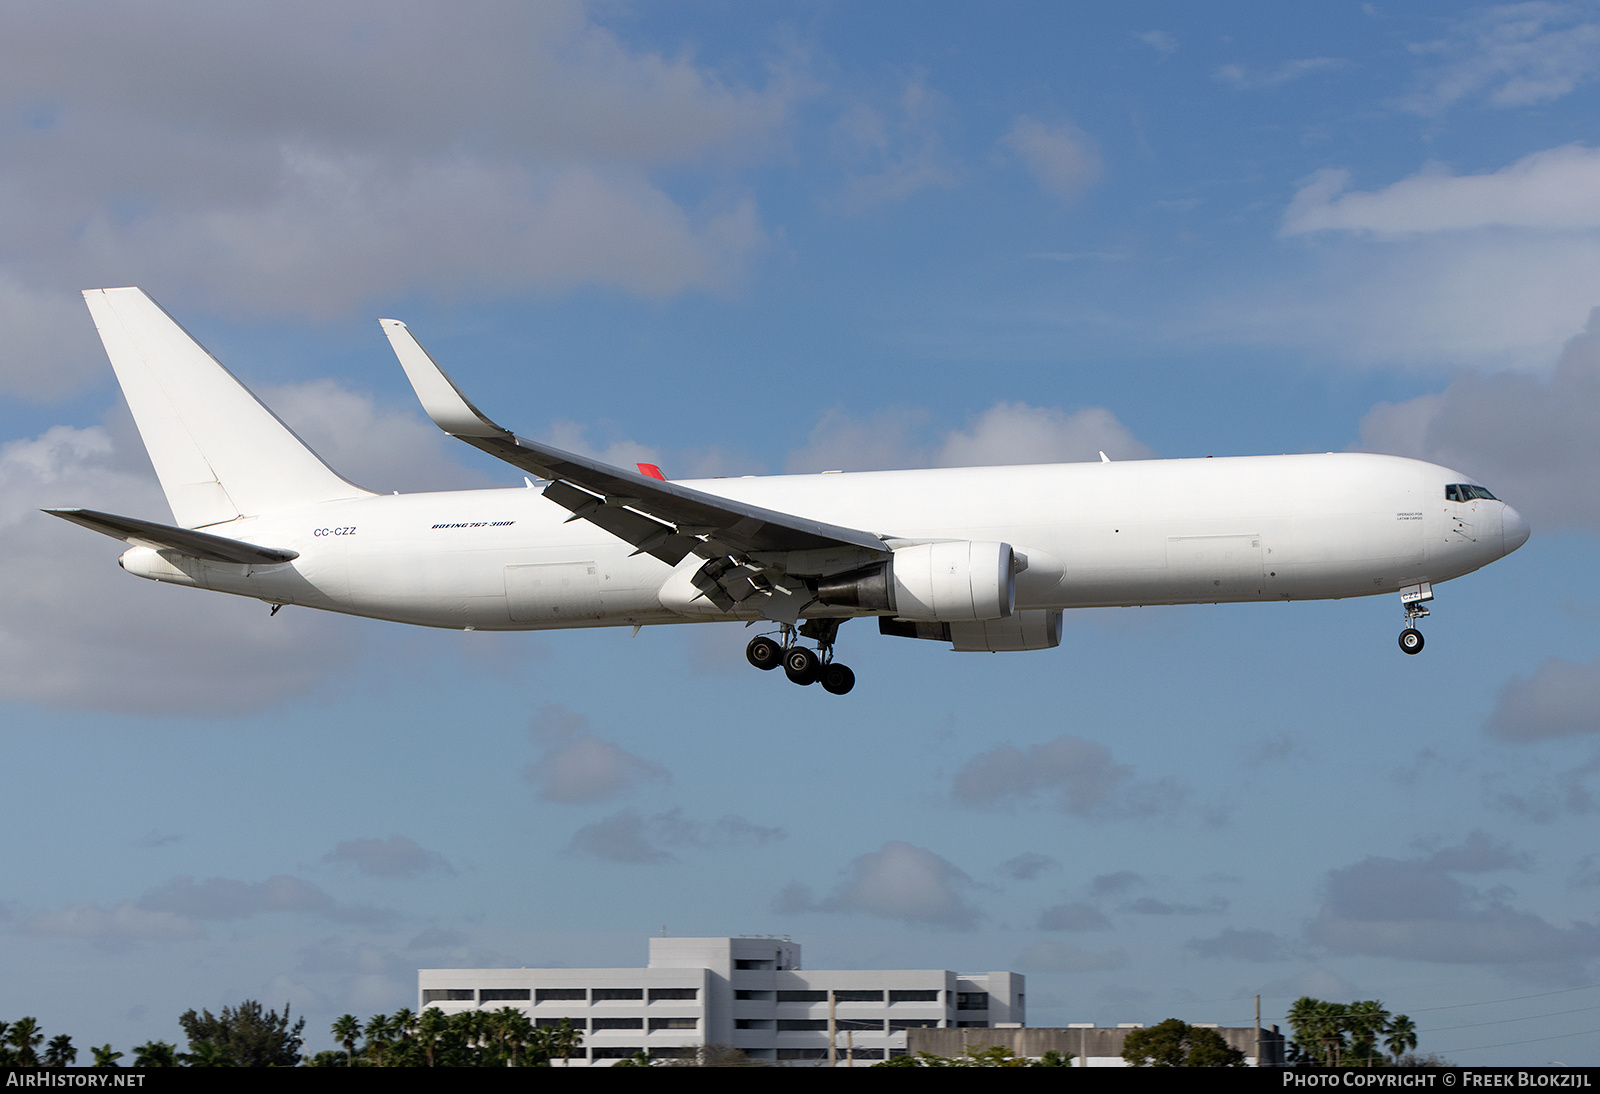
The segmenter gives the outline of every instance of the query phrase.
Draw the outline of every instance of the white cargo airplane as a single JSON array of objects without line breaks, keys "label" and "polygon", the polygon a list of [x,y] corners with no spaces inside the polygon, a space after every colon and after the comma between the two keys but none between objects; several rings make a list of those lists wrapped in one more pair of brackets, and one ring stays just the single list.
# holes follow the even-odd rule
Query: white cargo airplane
[{"label": "white cargo airplane", "polygon": [[356,487],[335,473],[140,289],[86,290],[86,300],[173,512],[175,526],[76,508],[46,511],[131,544],[119,564],[139,577],[258,598],[278,608],[290,604],[433,627],[520,630],[738,620],[777,625],[746,648],[751,664],[843,695],[855,676],[832,656],[838,625],[855,616],[877,617],[880,633],[948,642],[959,651],[1037,650],[1059,645],[1063,608],[1317,599],[1400,593],[1405,615],[1400,648],[1417,654],[1433,585],[1476,570],[1523,545],[1530,531],[1519,513],[1455,471],[1407,458],[1349,453],[1013,466],[666,481],[648,464],[633,472],[515,436],[480,413],[399,321],[380,321],[426,412],[441,429],[541,479],[518,488],[384,496]]}]

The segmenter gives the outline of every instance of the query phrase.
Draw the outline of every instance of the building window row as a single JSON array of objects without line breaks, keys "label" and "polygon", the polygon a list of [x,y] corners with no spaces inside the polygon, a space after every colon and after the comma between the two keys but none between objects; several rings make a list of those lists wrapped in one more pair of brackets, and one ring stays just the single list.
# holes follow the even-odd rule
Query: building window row
[{"label": "building window row", "polygon": [[[595,1032],[618,1030],[642,1030],[646,1028],[646,1020],[638,1017],[596,1018],[563,1018],[541,1017],[534,1020],[537,1028],[556,1028],[566,1021],[574,1029]],[[699,1019],[691,1017],[676,1017],[672,1018],[648,1018],[648,1028],[650,1032],[669,1030],[698,1030]]]},{"label": "building window row", "polygon": [[[835,1003],[884,1003],[887,993],[889,1004],[906,1003],[937,1003],[942,1000],[940,990],[879,990],[833,989],[830,994]],[[825,1003],[829,1001],[830,991],[821,989],[767,991],[753,990],[735,990],[735,999],[774,1001],[780,1003]],[[960,998],[965,1001],[971,994],[985,1001],[979,1009],[987,1009],[987,993],[960,993]]]},{"label": "building window row", "polygon": [[[613,988],[541,988],[536,990],[524,988],[485,988],[476,990],[468,988],[427,988],[422,993],[424,1006],[438,1002],[527,1002],[531,1000],[537,1004],[557,1002],[597,1003],[610,1002],[643,1002],[646,998],[645,989]],[[648,1002],[699,1001],[699,989],[694,987],[678,988],[648,988]]]}]

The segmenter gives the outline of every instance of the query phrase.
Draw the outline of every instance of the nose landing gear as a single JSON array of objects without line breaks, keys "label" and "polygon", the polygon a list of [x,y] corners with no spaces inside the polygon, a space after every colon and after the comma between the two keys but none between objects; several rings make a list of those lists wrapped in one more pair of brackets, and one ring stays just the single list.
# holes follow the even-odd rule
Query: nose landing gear
[{"label": "nose landing gear", "polygon": [[[855,676],[852,670],[832,659],[833,645],[841,619],[807,621],[799,630],[789,624],[781,624],[779,641],[764,635],[756,637],[747,645],[746,658],[756,668],[770,670],[782,665],[789,681],[805,687],[820,681],[825,691],[839,695],[847,694],[855,685]],[[819,645],[816,652],[798,644],[799,637],[815,639]]]},{"label": "nose landing gear", "polygon": [[1405,614],[1405,628],[1401,633],[1398,640],[1401,650],[1410,656],[1420,653],[1424,647],[1424,636],[1414,625],[1431,614],[1425,603],[1433,599],[1430,583],[1423,583],[1401,589],[1401,596]]}]

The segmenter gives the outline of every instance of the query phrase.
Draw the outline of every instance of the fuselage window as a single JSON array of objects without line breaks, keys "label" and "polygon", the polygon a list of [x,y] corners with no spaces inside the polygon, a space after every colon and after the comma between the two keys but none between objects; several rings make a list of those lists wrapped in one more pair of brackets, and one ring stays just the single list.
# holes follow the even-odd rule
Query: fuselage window
[{"label": "fuselage window", "polygon": [[1451,484],[1446,486],[1446,498],[1451,501],[1464,502],[1476,499],[1487,500],[1497,500],[1491,492],[1482,486],[1467,484]]}]

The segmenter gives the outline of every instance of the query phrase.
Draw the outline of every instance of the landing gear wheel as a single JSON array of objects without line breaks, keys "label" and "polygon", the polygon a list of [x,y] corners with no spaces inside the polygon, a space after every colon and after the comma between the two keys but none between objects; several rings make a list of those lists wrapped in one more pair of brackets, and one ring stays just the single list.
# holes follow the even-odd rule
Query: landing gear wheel
[{"label": "landing gear wheel", "polygon": [[791,682],[804,686],[817,682],[821,667],[820,662],[816,655],[808,648],[796,646],[791,648],[784,654],[783,663],[786,674]]},{"label": "landing gear wheel", "polygon": [[781,647],[771,639],[764,636],[758,636],[747,645],[746,656],[751,665],[762,670],[770,670],[776,668],[783,661],[783,652]]},{"label": "landing gear wheel", "polygon": [[1407,628],[1401,632],[1398,640],[1400,648],[1406,653],[1412,655],[1420,653],[1424,646],[1424,638],[1420,631],[1413,628]]},{"label": "landing gear wheel", "polygon": [[848,693],[855,686],[855,675],[851,669],[844,665],[834,662],[821,667],[820,681],[825,690],[833,694],[840,695]]}]

